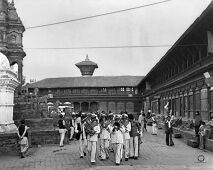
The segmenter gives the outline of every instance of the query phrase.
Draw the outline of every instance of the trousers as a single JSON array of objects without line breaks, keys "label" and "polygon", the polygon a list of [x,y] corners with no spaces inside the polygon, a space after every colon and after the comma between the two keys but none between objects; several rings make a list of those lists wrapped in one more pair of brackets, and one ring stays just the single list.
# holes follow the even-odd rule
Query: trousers
[{"label": "trousers", "polygon": [[20,144],[21,152],[22,153],[26,152],[29,147],[28,141],[27,137],[25,137],[21,140]]},{"label": "trousers", "polygon": [[134,136],[136,137],[130,137],[130,157],[138,157],[138,136]]},{"label": "trousers", "polygon": [[100,139],[100,145],[101,159],[107,159],[105,158],[109,157],[109,140],[107,139]]},{"label": "trousers", "polygon": [[96,153],[97,141],[91,141],[87,144],[91,147],[88,149],[91,153],[91,162],[95,162],[96,160],[95,161],[96,155]]},{"label": "trousers", "polygon": [[125,158],[128,158],[129,156],[130,143],[130,139],[125,139],[124,142],[124,154]]},{"label": "trousers", "polygon": [[120,163],[122,156],[122,150],[123,144],[119,143],[115,143],[114,146],[115,158],[115,162],[116,164],[120,164]]},{"label": "trousers", "polygon": [[80,156],[84,156],[84,152],[86,151],[87,144],[87,140],[86,139],[82,139],[82,135],[81,134],[79,141],[79,150]]},{"label": "trousers", "polygon": [[74,134],[74,127],[70,127],[70,139],[72,139]]},{"label": "trousers", "polygon": [[65,134],[67,130],[65,129],[59,129],[60,137],[60,146],[63,146],[63,142],[65,137]]},{"label": "trousers", "polygon": [[172,134],[170,130],[167,134],[166,132],[166,145],[167,145],[170,146],[168,145],[173,146],[174,144],[174,143],[172,139]]},{"label": "trousers", "polygon": [[153,123],[152,128],[152,134],[157,134],[157,124]]}]

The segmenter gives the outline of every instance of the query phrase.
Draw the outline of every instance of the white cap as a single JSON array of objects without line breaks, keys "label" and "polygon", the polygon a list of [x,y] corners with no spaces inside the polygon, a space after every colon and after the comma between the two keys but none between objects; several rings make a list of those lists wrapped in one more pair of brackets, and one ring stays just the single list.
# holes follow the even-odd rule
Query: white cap
[{"label": "white cap", "polygon": [[61,115],[65,116],[65,112],[61,112]]}]

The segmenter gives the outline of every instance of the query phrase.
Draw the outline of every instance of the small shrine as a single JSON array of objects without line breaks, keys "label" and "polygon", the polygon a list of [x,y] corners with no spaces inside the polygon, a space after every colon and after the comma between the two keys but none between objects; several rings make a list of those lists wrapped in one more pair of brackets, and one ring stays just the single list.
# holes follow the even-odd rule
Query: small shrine
[{"label": "small shrine", "polygon": [[19,81],[17,79],[17,75],[10,67],[9,61],[5,55],[1,53],[0,54],[0,133],[5,133],[16,132],[17,130],[17,128],[13,120],[13,114],[14,98],[14,94],[15,88],[19,85]]}]

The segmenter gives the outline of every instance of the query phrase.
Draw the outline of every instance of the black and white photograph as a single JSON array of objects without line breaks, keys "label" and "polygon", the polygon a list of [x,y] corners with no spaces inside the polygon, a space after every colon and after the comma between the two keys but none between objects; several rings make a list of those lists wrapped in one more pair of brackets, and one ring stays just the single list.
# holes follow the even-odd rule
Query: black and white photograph
[{"label": "black and white photograph", "polygon": [[213,170],[213,0],[0,0],[0,170]]}]

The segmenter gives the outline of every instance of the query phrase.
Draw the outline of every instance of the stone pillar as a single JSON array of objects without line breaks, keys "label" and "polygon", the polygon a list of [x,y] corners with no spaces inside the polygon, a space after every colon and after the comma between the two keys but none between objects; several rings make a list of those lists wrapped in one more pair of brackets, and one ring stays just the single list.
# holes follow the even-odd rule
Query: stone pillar
[{"label": "stone pillar", "polygon": [[0,55],[0,133],[4,133],[13,132],[17,131],[17,128],[14,123],[13,118],[13,110],[14,92],[16,87],[18,86],[19,82],[18,82],[16,73],[13,72],[10,67],[9,62],[6,56],[4,56],[1,52]]},{"label": "stone pillar", "polygon": [[18,80],[21,84],[21,86],[24,82],[23,81],[23,65],[22,60],[19,64],[18,62]]}]

